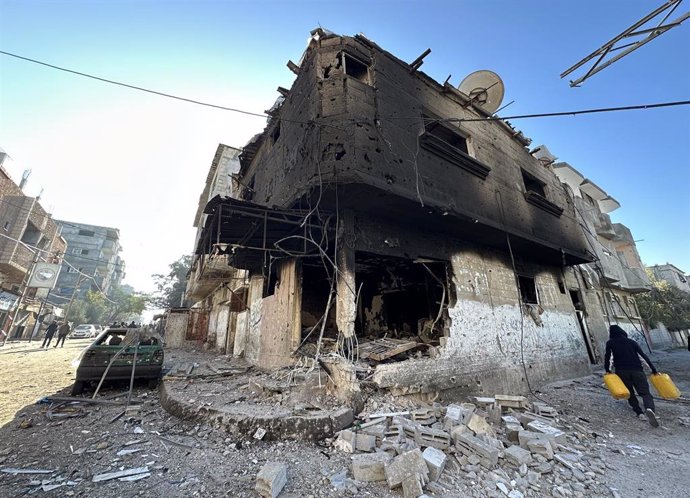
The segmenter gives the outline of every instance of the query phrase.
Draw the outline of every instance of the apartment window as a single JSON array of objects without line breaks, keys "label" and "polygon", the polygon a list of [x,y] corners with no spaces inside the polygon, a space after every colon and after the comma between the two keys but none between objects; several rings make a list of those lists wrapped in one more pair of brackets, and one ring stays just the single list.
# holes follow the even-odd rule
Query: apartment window
[{"label": "apartment window", "polygon": [[89,254],[89,250],[88,249],[74,248],[71,250],[72,254],[83,255],[87,255]]},{"label": "apartment window", "polygon": [[429,152],[483,179],[487,177],[491,169],[490,167],[482,163],[469,155],[468,139],[456,129],[434,120],[434,118],[423,116],[426,121],[432,121],[427,126],[426,124],[424,133],[420,136],[420,146]]},{"label": "apartment window", "polygon": [[538,298],[535,280],[533,277],[525,276],[518,276],[521,298],[522,302],[526,304],[538,304]]},{"label": "apartment window", "polygon": [[546,198],[545,187],[545,183],[521,169],[524,184],[527,192],[531,192],[539,195]]},{"label": "apartment window", "polygon": [[91,237],[95,235],[95,232],[93,231],[88,230],[80,229],[78,233],[78,235]]},{"label": "apartment window", "polygon": [[367,64],[347,53],[343,52],[342,55],[342,62],[345,74],[364,83],[369,84],[369,68]]},{"label": "apartment window", "polygon": [[563,212],[563,208],[552,202],[546,198],[546,183],[540,180],[526,171],[521,169],[522,176],[525,187],[525,191],[524,195],[527,202],[557,217],[561,216]]},{"label": "apartment window", "polygon": [[66,272],[69,273],[77,273],[78,271],[77,269],[70,266],[66,267]]}]

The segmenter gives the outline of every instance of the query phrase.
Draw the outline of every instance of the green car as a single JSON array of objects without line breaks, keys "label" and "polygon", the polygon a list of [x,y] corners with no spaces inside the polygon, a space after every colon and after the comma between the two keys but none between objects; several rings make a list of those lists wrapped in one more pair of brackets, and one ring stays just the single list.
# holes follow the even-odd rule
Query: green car
[{"label": "green car", "polygon": [[[106,380],[130,380],[132,373],[132,366],[136,350],[135,379],[148,379],[150,387],[155,387],[161,374],[164,356],[163,347],[159,336],[154,333],[149,333],[142,329],[112,328],[104,331],[95,339],[93,343],[82,351],[76,373],[76,379],[72,389],[72,395],[81,394],[87,382],[96,382],[100,381],[110,362],[115,358],[106,375]],[[139,343],[138,349],[134,346]]]}]

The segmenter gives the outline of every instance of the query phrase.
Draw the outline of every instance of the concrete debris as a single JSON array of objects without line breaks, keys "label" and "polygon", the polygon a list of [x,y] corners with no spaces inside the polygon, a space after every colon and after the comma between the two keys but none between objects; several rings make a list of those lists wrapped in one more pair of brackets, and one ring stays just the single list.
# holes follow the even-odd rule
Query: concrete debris
[{"label": "concrete debris", "polygon": [[385,467],[392,461],[393,457],[389,453],[381,452],[380,453],[362,454],[357,454],[352,457],[352,472],[355,480],[367,482],[378,481],[382,481],[386,480]]},{"label": "concrete debris", "polygon": [[278,496],[287,482],[287,464],[280,462],[267,462],[258,473],[256,481],[255,489],[260,496],[264,498],[274,498]]},{"label": "concrete debris", "polygon": [[334,446],[344,452],[353,453],[351,470],[354,480],[347,478],[347,470],[337,474],[343,485],[335,488],[353,494],[361,493],[356,483],[386,481],[390,489],[400,488],[404,496],[417,498],[425,494],[443,495],[460,490],[457,486],[479,486],[489,496],[505,496],[512,498],[541,495],[585,497],[607,469],[602,460],[587,453],[586,438],[598,438],[586,428],[580,430],[569,425],[565,428],[559,424],[557,411],[544,403],[531,403],[523,396],[498,395],[494,397],[472,397],[473,403],[455,403],[444,407],[435,402],[415,410],[380,413],[363,417],[361,422],[339,432]]},{"label": "concrete debris", "polygon": [[404,453],[394,458],[392,462],[385,467],[386,479],[390,489],[392,489],[402,485],[403,481],[410,476],[420,476],[425,484],[428,480],[429,469],[426,462],[422,455],[422,453],[418,448]]},{"label": "concrete debris", "polygon": [[261,440],[263,439],[266,434],[266,430],[262,428],[258,428],[253,435],[254,439]]},{"label": "concrete debris", "polygon": [[29,468],[25,469],[13,468],[7,467],[0,469],[0,472],[7,473],[14,475],[23,474],[50,474],[56,471],[53,470],[39,469],[33,469]]},{"label": "concrete debris", "polygon": [[442,451],[433,447],[428,447],[421,453],[426,463],[429,470],[429,476],[431,481],[437,481],[445,468],[448,456]]},{"label": "concrete debris", "polygon": [[141,474],[145,474],[149,472],[149,468],[146,466],[142,467],[134,468],[113,472],[95,475],[94,475],[91,482],[100,482],[114,479],[118,479],[124,477],[133,476]]}]

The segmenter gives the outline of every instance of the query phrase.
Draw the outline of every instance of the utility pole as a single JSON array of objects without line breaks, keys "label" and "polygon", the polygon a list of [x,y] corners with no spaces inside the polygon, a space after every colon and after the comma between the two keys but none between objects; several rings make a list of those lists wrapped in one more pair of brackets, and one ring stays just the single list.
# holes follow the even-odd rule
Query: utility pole
[{"label": "utility pole", "polygon": [[65,317],[64,317],[67,322],[68,319],[68,315],[72,305],[73,301],[78,290],[83,280],[84,275],[82,272],[82,268],[78,268],[79,275],[76,284],[65,312]]}]

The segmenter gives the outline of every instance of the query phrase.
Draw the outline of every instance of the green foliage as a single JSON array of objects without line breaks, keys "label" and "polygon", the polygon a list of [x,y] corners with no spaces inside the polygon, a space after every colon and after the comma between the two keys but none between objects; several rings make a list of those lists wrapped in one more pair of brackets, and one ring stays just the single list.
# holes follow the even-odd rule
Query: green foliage
[{"label": "green foliage", "polygon": [[149,302],[150,297],[144,294],[127,292],[118,286],[112,288],[107,299],[99,292],[88,291],[84,300],[75,300],[70,308],[67,319],[76,324],[84,323],[107,324],[116,321],[126,321],[133,320],[137,321]]},{"label": "green foliage", "polygon": [[168,265],[170,270],[167,274],[156,274],[152,275],[157,287],[157,291],[153,294],[152,304],[159,308],[172,308],[181,306],[182,299],[184,295],[186,287],[186,278],[191,266],[192,259],[192,255],[184,255],[176,261]]},{"label": "green foliage", "polygon": [[658,323],[663,323],[668,329],[675,330],[690,329],[690,294],[680,290],[663,280],[656,279],[651,271],[647,270],[648,275],[652,284],[652,291],[646,295],[641,295],[636,298],[641,315],[651,328],[655,328]]}]

